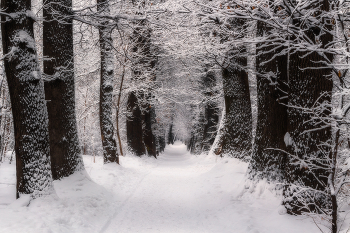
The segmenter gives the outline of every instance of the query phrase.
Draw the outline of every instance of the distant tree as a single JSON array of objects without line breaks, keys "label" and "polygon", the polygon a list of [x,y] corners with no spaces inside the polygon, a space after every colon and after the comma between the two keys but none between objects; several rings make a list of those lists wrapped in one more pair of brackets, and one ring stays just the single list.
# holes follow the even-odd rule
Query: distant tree
[{"label": "distant tree", "polygon": [[188,146],[188,150],[193,154],[200,154],[202,151],[203,139],[205,134],[204,133],[204,129],[206,124],[205,111],[203,104],[201,104],[197,106],[193,105],[191,107],[191,111],[193,115],[192,118],[191,137],[187,146]]},{"label": "distant tree", "polygon": [[73,48],[73,28],[71,14],[72,4],[72,0],[51,0],[44,3],[43,14],[45,20],[43,23],[43,54],[45,58],[44,62],[45,86],[45,94],[48,104],[50,141],[52,173],[54,179],[59,179],[70,175],[79,170],[84,168],[78,136],[75,109],[74,57]]},{"label": "distant tree", "polygon": [[155,134],[154,136],[153,127],[154,129],[153,125],[156,124],[155,119],[155,110],[153,106],[149,103],[148,107],[144,113],[143,116],[144,127],[143,132],[144,144],[145,142],[147,152],[149,156],[153,156],[156,157],[157,155],[157,143]]},{"label": "distant tree", "polygon": [[12,107],[14,124],[16,162],[16,197],[19,198],[21,194],[31,194],[32,198],[52,192],[52,176],[50,166],[50,151],[48,125],[48,116],[45,99],[44,84],[41,78],[41,74],[37,57],[36,48],[33,31],[33,25],[35,17],[31,10],[31,0],[8,1],[4,0],[1,3],[1,9],[5,9],[1,14],[1,27],[5,70],[8,83]]},{"label": "distant tree", "polygon": [[[132,46],[132,78],[133,82],[138,84],[138,89],[131,92],[128,99],[128,108],[132,116],[127,119],[127,124],[128,146],[135,154],[141,155],[146,153],[150,156],[156,157],[157,152],[156,149],[156,138],[152,130],[152,125],[155,124],[155,113],[154,106],[152,106],[152,89],[153,83],[156,79],[154,70],[155,68],[157,59],[152,50],[151,35],[152,31],[147,20],[141,19],[134,22],[133,32],[131,36]],[[135,14],[143,15],[142,10],[145,6],[145,2],[141,1],[133,2],[134,6],[139,8]],[[146,147],[144,149],[140,147]]]},{"label": "distant tree", "polygon": [[172,144],[173,145],[175,141],[175,136],[173,130],[174,126],[173,128],[173,124],[170,124],[168,134],[167,140],[168,144]]},{"label": "distant tree", "polygon": [[201,142],[201,151],[209,151],[214,142],[217,132],[219,117],[219,110],[217,102],[213,99],[216,95],[215,90],[216,84],[217,86],[216,79],[216,75],[214,71],[210,66],[205,68],[205,75],[201,78],[200,82],[203,89],[203,96],[205,97],[204,106],[204,119],[203,130],[203,134]]}]

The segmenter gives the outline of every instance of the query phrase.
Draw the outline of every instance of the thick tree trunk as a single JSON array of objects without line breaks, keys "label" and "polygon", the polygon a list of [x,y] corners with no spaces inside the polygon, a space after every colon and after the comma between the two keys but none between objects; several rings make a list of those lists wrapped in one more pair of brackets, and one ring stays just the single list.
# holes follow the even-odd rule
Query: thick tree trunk
[{"label": "thick tree trunk", "polygon": [[39,68],[36,51],[33,29],[33,23],[30,0],[19,0],[15,1],[7,0],[1,0],[1,7],[6,13],[15,17],[13,18],[2,16],[1,33],[2,31],[5,70],[9,88],[13,115],[15,140],[17,189],[16,193],[17,199],[22,194],[31,194],[33,198],[49,193],[53,192],[52,181],[52,177],[50,167],[50,153],[48,123],[48,117],[44,93],[44,86]]},{"label": "thick tree trunk", "polygon": [[[106,27],[99,27],[99,37],[101,58],[100,79],[101,77],[100,90],[100,101],[99,105],[100,117],[100,125],[104,159],[104,163],[115,162],[119,164],[119,155],[118,155],[116,142],[114,138],[114,128],[112,120],[112,109],[114,74],[114,59],[112,50],[113,48],[113,41],[112,41],[110,28]],[[103,12],[105,14],[109,14],[110,10],[109,9],[108,1],[104,0],[97,0],[98,5],[97,8],[99,12]]]},{"label": "thick tree trunk", "polygon": [[[252,113],[248,80],[248,76],[245,70],[229,67],[223,70],[223,84],[226,114],[225,116],[224,127],[222,128],[221,143],[221,152],[225,154],[229,154],[235,157],[243,159],[245,156],[250,154],[252,147]],[[244,62],[246,66],[246,60],[244,57]]]},{"label": "thick tree trunk", "polygon": [[[70,175],[79,170],[84,169],[79,143],[75,110],[74,66],[73,41],[73,29],[72,20],[68,18],[72,5],[72,0],[51,0],[45,4],[43,11],[43,15],[45,19],[43,23],[43,54],[47,59],[44,60],[44,72],[48,81],[45,84],[45,94],[48,102],[49,126],[52,172],[54,179],[59,179]],[[60,16],[59,21],[56,18]]]},{"label": "thick tree trunk", "polygon": [[215,74],[212,70],[207,70],[205,75],[202,79],[202,85],[204,89],[204,96],[207,98],[205,103],[204,110],[204,117],[203,132],[200,151],[209,151],[214,142],[217,132],[218,123],[219,119],[219,115],[218,114],[219,110],[216,102],[210,99],[214,94],[213,89],[216,85],[216,79]]},{"label": "thick tree trunk", "polygon": [[[275,42],[266,42],[257,44],[257,55],[256,59],[258,112],[256,133],[254,147],[249,168],[249,174],[251,179],[262,179],[266,178],[269,181],[282,181],[283,179],[286,160],[286,146],[284,141],[284,137],[287,131],[288,120],[287,111],[287,93],[288,89],[287,84],[287,54],[282,54],[281,53],[283,48],[279,48],[280,44]],[[257,34],[259,37],[266,36],[270,36],[271,30],[264,22],[257,22]],[[275,55],[280,54],[280,56]]]},{"label": "thick tree trunk", "polygon": [[[243,44],[230,49],[227,55],[229,60],[227,67],[222,69],[223,86],[225,105],[225,116],[224,125],[222,129],[220,143],[220,149],[221,153],[228,154],[236,158],[244,159],[246,155],[250,155],[252,147],[252,113],[248,79],[248,75],[246,71],[247,63],[247,51]],[[240,28],[244,26],[244,20],[235,19],[231,22],[234,28]]]},{"label": "thick tree trunk", "polygon": [[149,105],[147,110],[144,113],[142,118],[144,126],[143,133],[143,137],[147,152],[148,155],[151,156],[157,157],[156,144],[156,139],[153,133],[152,126],[153,125],[155,124],[155,112],[154,108],[150,105]]},{"label": "thick tree trunk", "polygon": [[127,137],[127,143],[129,148],[135,155],[140,156],[145,154],[146,153],[145,148],[145,146],[143,142],[143,132],[142,125],[141,112],[140,108],[138,104],[137,98],[134,92],[132,92],[129,96],[127,105],[129,113],[130,111],[131,113],[131,117],[128,117],[126,121]]},{"label": "thick tree trunk", "polygon": [[[290,136],[288,151],[303,160],[311,161],[309,165],[294,165],[295,159],[290,158],[289,166],[286,167],[287,175],[287,181],[293,185],[286,186],[284,193],[285,198],[284,203],[289,213],[298,214],[302,212],[317,211],[317,207],[331,209],[331,201],[329,197],[316,190],[327,192],[327,185],[329,172],[326,168],[310,170],[310,165],[316,165],[322,168],[327,163],[331,148],[330,148],[332,137],[331,127],[329,119],[331,118],[331,94],[333,85],[331,68],[325,68],[324,58],[315,52],[298,52],[290,54],[289,81],[289,85],[288,132]],[[322,49],[334,39],[329,32],[321,31],[317,28],[305,28],[306,35],[313,41],[319,40]],[[312,7],[316,8],[320,7],[322,11],[329,11],[329,5],[328,1],[324,1]],[[299,186],[304,187],[310,187],[309,191],[301,192]],[[307,204],[300,202],[300,199],[310,200]],[[332,61],[332,55],[325,53],[329,60]],[[303,27],[297,23],[296,20],[296,26]],[[300,194],[295,195],[296,191]]]}]

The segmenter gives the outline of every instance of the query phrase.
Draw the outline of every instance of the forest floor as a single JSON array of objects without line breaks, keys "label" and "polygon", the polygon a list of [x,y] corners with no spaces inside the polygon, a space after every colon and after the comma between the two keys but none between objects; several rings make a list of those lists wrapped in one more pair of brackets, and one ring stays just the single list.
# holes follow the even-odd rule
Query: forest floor
[{"label": "forest floor", "polygon": [[245,177],[247,164],[232,158],[219,158],[209,155],[190,155],[183,144],[177,142],[173,145],[167,146],[165,152],[156,159],[146,157],[140,158],[129,155],[121,158],[121,166],[113,164],[104,165],[101,157],[84,156],[86,172],[77,173],[68,178],[54,182],[55,194],[29,201],[26,197],[15,200],[15,168],[14,163],[5,162],[0,165],[0,233],[24,232],[83,233],[138,233],[256,233],[308,233],[319,232],[317,227],[310,218],[291,216],[284,213],[280,198],[270,190],[269,186],[262,182],[254,190],[248,189]]}]

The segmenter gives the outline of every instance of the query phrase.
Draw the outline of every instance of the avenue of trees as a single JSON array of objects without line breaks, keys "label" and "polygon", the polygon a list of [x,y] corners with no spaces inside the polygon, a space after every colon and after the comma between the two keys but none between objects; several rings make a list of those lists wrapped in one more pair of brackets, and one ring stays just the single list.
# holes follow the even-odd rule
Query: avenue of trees
[{"label": "avenue of trees", "polygon": [[235,1],[205,0],[193,1],[153,0],[101,0],[93,1],[51,0],[40,2],[28,0],[0,0],[2,56],[0,67],[0,87],[1,103],[0,130],[1,162],[5,156],[16,157],[17,199],[22,194],[29,194],[34,198],[53,192],[52,181],[84,170],[82,154],[102,155],[105,163],[119,163],[119,157],[128,152],[138,156],[146,155],[157,158],[167,145],[181,139],[192,154],[212,153],[218,156],[230,156],[249,163],[247,177],[252,187],[263,180],[274,185],[283,197],[283,204],[289,214],[305,214],[328,220],[331,233],[340,231],[340,207],[349,200],[348,164],[350,141],[348,132],[350,103],[349,98],[349,65],[350,7],[347,1],[333,0],[257,0]]}]

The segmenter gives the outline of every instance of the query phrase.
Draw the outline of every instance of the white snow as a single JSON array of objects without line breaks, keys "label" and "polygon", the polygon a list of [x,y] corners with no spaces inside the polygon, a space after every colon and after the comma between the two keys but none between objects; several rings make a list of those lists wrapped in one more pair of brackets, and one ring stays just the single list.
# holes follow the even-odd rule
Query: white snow
[{"label": "white snow", "polygon": [[284,137],[284,141],[286,146],[292,146],[293,145],[293,141],[289,133],[290,132],[287,132]]},{"label": "white snow", "polygon": [[22,30],[19,30],[14,38],[16,42],[22,42],[26,43],[26,46],[31,49],[36,50],[36,46],[34,38],[26,31]]},{"label": "white snow", "polygon": [[77,173],[68,178],[53,182],[56,194],[32,200],[28,206],[28,201],[25,197],[15,200],[15,168],[14,163],[10,164],[6,161],[0,164],[0,233],[25,232],[38,232],[66,233],[79,232],[86,233],[90,232],[147,233],[278,233],[285,233],[320,232],[310,218],[286,215],[284,209],[280,204],[280,197],[276,197],[269,189],[266,182],[259,183],[255,189],[246,188],[245,175],[247,164],[232,158],[219,158],[212,155],[202,155],[198,156],[190,155],[183,144],[177,142],[173,145],[167,146],[165,152],[156,159],[148,157],[139,158],[129,155],[120,158],[121,166],[114,164],[103,165],[102,157],[84,156],[86,172]]}]

